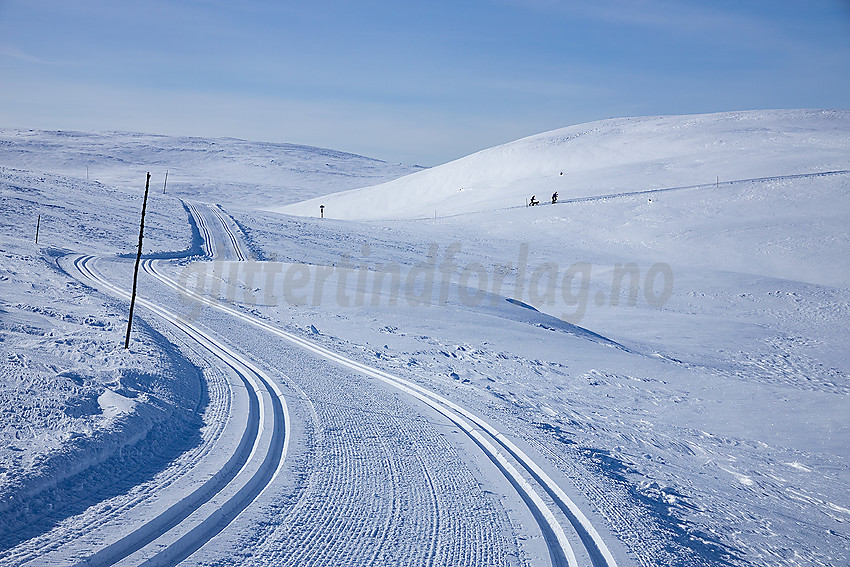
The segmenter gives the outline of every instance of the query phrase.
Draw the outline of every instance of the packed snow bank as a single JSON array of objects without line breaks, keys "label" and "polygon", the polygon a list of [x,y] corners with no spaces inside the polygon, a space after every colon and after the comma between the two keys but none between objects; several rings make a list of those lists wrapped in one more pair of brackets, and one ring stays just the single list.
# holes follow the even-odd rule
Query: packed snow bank
[{"label": "packed snow bank", "polygon": [[572,198],[745,179],[845,169],[850,168],[850,111],[781,110],[737,112],[701,115],[612,119],[563,128],[488,149],[458,160],[379,185],[349,191],[276,208],[281,213],[317,217],[323,204],[325,217],[352,220],[428,218],[526,205],[532,194],[545,204],[556,190],[561,200]]},{"label": "packed snow bank", "polygon": [[[197,434],[203,395],[200,371],[139,317],[134,323],[133,348],[123,349],[127,305],[98,294],[63,271],[56,261],[70,248],[95,253],[128,253],[137,240],[141,192],[121,190],[93,181],[0,166],[0,436],[0,549],[12,543],[36,521],[54,521],[73,508],[74,488],[60,488],[64,481],[84,471],[93,471],[84,479],[84,497],[114,485],[116,478],[128,479],[134,447],[154,434],[161,436],[137,462],[164,462],[171,456],[156,456]],[[153,198],[149,202],[145,252],[186,248],[190,233],[184,208],[175,198]],[[63,511],[48,514],[54,507]],[[112,465],[95,467],[112,460]]]}]

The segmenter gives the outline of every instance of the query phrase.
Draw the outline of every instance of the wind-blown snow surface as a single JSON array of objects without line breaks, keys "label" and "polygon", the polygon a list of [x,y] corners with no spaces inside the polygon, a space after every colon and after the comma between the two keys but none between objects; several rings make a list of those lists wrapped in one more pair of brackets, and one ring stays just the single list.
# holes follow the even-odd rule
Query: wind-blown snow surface
[{"label": "wind-blown snow surface", "polygon": [[[328,215],[385,220],[358,222],[316,218],[318,201],[291,206],[305,218],[264,211],[273,179],[255,194],[256,185],[230,183],[247,175],[265,150],[244,148],[202,184],[234,219],[259,262],[248,265],[266,275],[247,284],[247,267],[213,266],[209,289],[250,312],[339,352],[424,385],[489,418],[570,481],[566,487],[614,545],[621,565],[838,565],[850,562],[850,465],[848,452],[850,305],[850,112],[768,111],[687,117],[625,119],[572,127],[517,142],[370,189],[320,197]],[[77,442],[94,437],[72,413],[51,409],[32,429],[10,414],[33,415],[39,406],[80,407],[102,392],[133,410],[155,398],[169,401],[184,417],[170,421],[192,447],[205,407],[190,386],[209,373],[193,354],[171,349],[154,328],[142,329],[132,355],[118,356],[123,306],[83,287],[51,266],[56,246],[97,253],[131,252],[139,200],[129,198],[124,181],[89,183],[74,158],[92,143],[54,134],[5,132],[2,156],[2,359],[5,394],[13,410],[3,418],[3,434],[17,444],[3,447],[3,485],[29,471],[50,440],[72,431]],[[193,562],[262,563],[263,558],[288,557],[298,525],[280,520],[288,505],[285,499],[240,522],[240,531]],[[156,195],[148,240],[152,251],[199,250],[179,200]],[[316,168],[296,196],[321,196],[336,185]],[[239,336],[231,340],[282,367],[288,363],[263,350],[264,337]],[[48,140],[31,165],[21,158],[14,137]],[[138,139],[112,134],[98,140],[108,156]],[[560,204],[511,208],[533,192],[543,201],[556,189]],[[34,215],[41,209],[48,222],[42,245],[33,245]],[[205,273],[206,263],[171,265],[173,273]],[[37,515],[44,507],[37,495],[20,497]],[[92,216],[89,203],[108,201],[115,205]],[[107,171],[112,159],[91,158],[91,168]],[[362,184],[373,184],[375,172],[364,162]],[[121,379],[136,372],[150,376],[133,384]],[[633,192],[704,184],[700,187],[648,193]],[[139,150],[137,170],[143,172],[146,150]],[[104,323],[86,327],[85,316]]]}]

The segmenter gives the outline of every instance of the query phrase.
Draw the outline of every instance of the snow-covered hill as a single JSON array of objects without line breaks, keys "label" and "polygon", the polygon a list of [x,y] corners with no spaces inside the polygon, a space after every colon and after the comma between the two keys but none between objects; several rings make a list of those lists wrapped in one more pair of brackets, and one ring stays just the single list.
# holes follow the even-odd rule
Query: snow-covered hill
[{"label": "snow-covered hill", "polygon": [[[74,546],[87,537],[95,548],[151,518],[158,499],[181,503],[180,483],[215,478],[230,453],[212,449],[233,411],[235,372],[146,308],[138,308],[132,348],[122,349],[127,304],[81,280],[64,254],[92,255],[91,266],[120,287],[128,287],[132,265],[113,256],[134,252],[145,170],[154,173],[144,252],[189,257],[160,263],[158,270],[226,302],[236,317],[192,304],[143,270],[140,294],[191,321],[266,372],[287,395],[294,437],[280,472],[239,517],[187,560],[187,564],[365,564],[407,557],[420,564],[546,565],[543,537],[510,486],[472,442],[459,442],[461,428],[357,370],[359,363],[400,377],[486,418],[540,462],[587,514],[622,565],[841,565],[849,559],[850,345],[850,112],[800,110],[607,120],[533,136],[424,171],[328,150],[285,145],[116,133],[89,134],[0,129],[0,563],[41,565],[44,550],[75,564]],[[249,318],[345,357],[348,367],[281,342]],[[209,262],[217,247],[220,259],[254,257],[265,261]],[[180,198],[223,205],[184,206]],[[544,205],[524,206],[533,193]]]},{"label": "snow-covered hill", "polygon": [[426,218],[524,205],[533,194],[545,204],[556,190],[561,200],[620,192],[714,183],[723,181],[816,172],[850,168],[850,111],[777,110],[721,113],[705,115],[613,119],[567,127],[491,148],[440,166],[377,185],[273,209],[289,214],[318,216],[320,203],[325,205],[325,217],[353,220]]},{"label": "snow-covered hill", "polygon": [[70,177],[100,181],[111,186],[138,190],[146,171],[152,172],[157,190],[162,191],[167,171],[167,192],[171,195],[211,202],[237,203],[243,206],[265,206],[290,203],[329,193],[393,179],[422,168],[397,164],[338,151],[301,145],[246,141],[232,138],[209,139],[120,132],[80,132],[0,129],[0,164],[34,171],[55,173]]}]

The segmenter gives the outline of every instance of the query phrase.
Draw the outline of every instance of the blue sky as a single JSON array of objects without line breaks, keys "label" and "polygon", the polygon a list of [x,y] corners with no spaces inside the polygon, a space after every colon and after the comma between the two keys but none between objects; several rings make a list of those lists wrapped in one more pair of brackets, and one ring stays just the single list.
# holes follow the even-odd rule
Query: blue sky
[{"label": "blue sky", "polygon": [[850,0],[738,0],[734,1],[604,0],[575,2],[551,0],[360,1],[314,0],[307,2],[249,0],[229,1],[0,0],[0,127],[132,131],[301,143],[354,152],[391,161],[434,165],[528,135],[568,125],[612,117],[771,108],[850,108]]}]

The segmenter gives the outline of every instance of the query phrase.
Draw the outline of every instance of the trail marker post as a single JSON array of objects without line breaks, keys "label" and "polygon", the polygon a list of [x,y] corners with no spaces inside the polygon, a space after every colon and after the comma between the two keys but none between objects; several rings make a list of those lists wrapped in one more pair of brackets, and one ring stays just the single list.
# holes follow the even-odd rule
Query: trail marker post
[{"label": "trail marker post", "polygon": [[167,193],[166,192],[167,180],[168,174],[168,170],[167,170],[165,175],[165,179],[163,187],[163,194]]},{"label": "trail marker post", "polygon": [[40,215],[41,217],[40,213],[38,216],[37,225],[35,236],[35,244],[38,244],[39,233],[40,227]]},{"label": "trail marker post", "polygon": [[148,171],[146,180],[145,191],[141,216],[139,236],[137,256],[135,264],[129,316],[125,340],[125,349],[129,349],[130,336],[136,296],[138,275],[140,260],[142,252],[142,246],[145,214],[148,195],[149,185],[151,175]]}]

